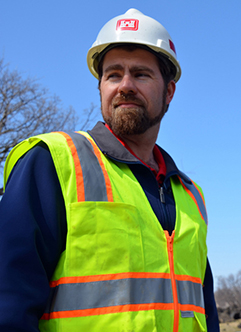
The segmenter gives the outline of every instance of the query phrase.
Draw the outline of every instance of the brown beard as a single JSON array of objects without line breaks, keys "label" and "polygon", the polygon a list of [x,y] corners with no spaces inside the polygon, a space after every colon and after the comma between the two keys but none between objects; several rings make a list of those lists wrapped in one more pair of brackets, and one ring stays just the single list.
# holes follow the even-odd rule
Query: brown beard
[{"label": "brown beard", "polygon": [[[157,116],[153,118],[150,117],[147,110],[145,106],[141,101],[131,94],[123,95],[119,97],[114,98],[112,102],[112,112],[111,116],[106,116],[102,110],[102,115],[104,120],[117,136],[136,135],[143,134],[146,130],[159,123],[163,117],[166,111],[166,105],[165,101],[166,97],[166,92],[164,88],[163,99],[163,103],[162,108]],[[136,107],[128,108],[118,107],[118,104],[122,102],[133,102],[137,104]]]}]

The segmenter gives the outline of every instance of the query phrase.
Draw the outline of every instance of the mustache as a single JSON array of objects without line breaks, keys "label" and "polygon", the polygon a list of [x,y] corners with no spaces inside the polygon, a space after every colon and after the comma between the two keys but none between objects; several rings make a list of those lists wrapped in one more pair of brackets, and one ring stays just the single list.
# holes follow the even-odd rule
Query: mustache
[{"label": "mustache", "polygon": [[118,96],[113,99],[112,104],[114,108],[118,107],[120,104],[126,102],[126,103],[131,102],[139,106],[145,107],[144,103],[138,98],[137,98],[131,94],[127,94],[119,96]]}]

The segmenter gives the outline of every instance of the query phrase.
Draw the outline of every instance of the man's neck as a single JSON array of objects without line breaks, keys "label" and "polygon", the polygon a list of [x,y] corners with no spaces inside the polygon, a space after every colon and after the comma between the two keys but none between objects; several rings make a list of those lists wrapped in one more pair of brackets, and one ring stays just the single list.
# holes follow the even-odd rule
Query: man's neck
[{"label": "man's neck", "polygon": [[[161,153],[158,147],[155,145],[156,139],[148,141],[145,139],[143,145],[150,141],[150,143],[149,147],[147,144],[147,152],[151,150],[151,154],[149,159],[145,159],[148,161],[144,162],[145,157],[146,156],[150,155],[148,153],[144,154],[143,153],[144,149],[143,148],[142,141],[142,137],[138,140],[139,144],[136,144],[136,136],[134,140],[129,138],[129,135],[125,140],[125,141],[121,138],[115,135],[115,134],[107,124],[104,125],[112,132],[121,143],[123,145],[136,157],[149,167],[154,172],[156,172],[157,180],[158,182],[162,183],[163,179],[166,175],[166,167],[165,162]],[[135,148],[135,153],[128,144],[129,143],[132,147],[134,150]],[[157,133],[158,135],[159,128],[158,126],[158,130]],[[137,152],[140,151],[140,153]],[[138,154],[139,156],[136,155]]]},{"label": "man's neck", "polygon": [[155,145],[156,142],[159,129],[159,125],[157,129],[153,127],[149,129],[144,133],[139,135],[128,135],[120,138],[130,147],[130,148],[134,153],[136,156],[154,169],[158,171],[158,165],[154,158],[153,149]]},{"label": "man's neck", "polygon": [[117,136],[108,125],[109,124],[105,124],[105,125],[117,138],[127,149],[131,150],[132,155],[133,154],[139,159],[152,168],[156,171],[158,172],[159,168],[158,164],[155,159],[153,151],[157,138],[160,127],[160,124],[157,124],[157,125],[150,128],[144,133],[139,135],[129,135]]}]

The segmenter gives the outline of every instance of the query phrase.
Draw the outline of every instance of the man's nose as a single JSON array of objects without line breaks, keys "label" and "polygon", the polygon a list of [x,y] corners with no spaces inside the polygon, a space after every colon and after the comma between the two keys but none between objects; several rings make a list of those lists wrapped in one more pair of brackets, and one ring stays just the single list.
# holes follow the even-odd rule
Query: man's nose
[{"label": "man's nose", "polygon": [[130,93],[132,94],[136,94],[137,90],[133,77],[129,74],[125,74],[122,79],[120,83],[118,88],[118,92],[121,94],[126,94]]}]

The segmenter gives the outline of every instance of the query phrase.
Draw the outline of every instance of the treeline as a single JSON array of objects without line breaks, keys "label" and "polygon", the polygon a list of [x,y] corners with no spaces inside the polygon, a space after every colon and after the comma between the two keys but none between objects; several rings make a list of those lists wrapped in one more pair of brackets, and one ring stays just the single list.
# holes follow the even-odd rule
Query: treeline
[{"label": "treeline", "polygon": [[235,275],[231,274],[227,277],[220,276],[217,280],[217,289],[215,293],[215,297],[217,305],[220,321],[222,322],[230,320],[237,319],[241,318],[241,270]]}]

